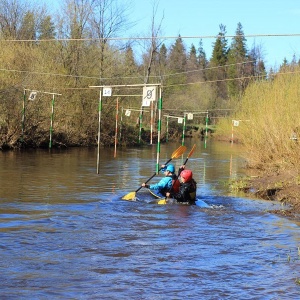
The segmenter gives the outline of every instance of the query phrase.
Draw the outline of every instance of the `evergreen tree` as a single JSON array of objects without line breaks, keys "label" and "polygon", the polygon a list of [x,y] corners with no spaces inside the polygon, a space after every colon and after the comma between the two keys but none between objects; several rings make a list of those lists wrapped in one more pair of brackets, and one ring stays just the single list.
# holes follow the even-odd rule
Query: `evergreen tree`
[{"label": "evergreen tree", "polygon": [[228,49],[226,35],[226,27],[222,23],[219,27],[220,31],[216,40],[213,46],[213,50],[212,55],[210,62],[210,66],[209,79],[214,81],[215,91],[216,89],[217,98],[223,99],[227,99],[227,86],[225,81],[226,79],[226,66],[228,53]]},{"label": "evergreen tree", "polygon": [[198,54],[198,63],[202,77],[203,77],[203,80],[205,80],[207,79],[206,75],[206,71],[204,70],[206,69],[208,65],[208,61],[207,60],[205,51],[204,51],[202,39],[201,39],[199,43]]},{"label": "evergreen tree", "polygon": [[187,71],[189,71],[187,74],[188,80],[189,82],[195,78],[195,79],[198,78],[198,72],[197,72],[199,67],[198,62],[197,56],[197,52],[195,47],[192,43],[188,56],[187,61]]},{"label": "evergreen tree", "polygon": [[226,28],[227,27],[222,24],[221,23],[219,27],[220,31],[217,38],[213,46],[213,50],[212,55],[210,62],[212,66],[223,66],[227,63],[228,47],[228,42],[225,36],[226,34]]},{"label": "evergreen tree", "polygon": [[187,69],[190,70],[194,70],[198,69],[199,65],[198,66],[197,52],[195,47],[192,43],[190,50],[187,62]]},{"label": "evergreen tree", "polygon": [[165,69],[167,66],[167,49],[165,45],[166,44],[162,44],[159,51],[159,64],[161,69]]},{"label": "evergreen tree", "polygon": [[228,55],[228,78],[231,79],[228,83],[228,89],[229,95],[233,97],[238,95],[240,97],[250,79],[245,79],[243,78],[251,75],[251,70],[247,70],[247,62],[248,58],[247,54],[246,41],[241,23],[238,23],[234,38],[232,40],[231,46]]},{"label": "evergreen tree", "polygon": [[33,13],[31,12],[27,12],[24,16],[23,21],[22,19],[21,27],[19,31],[18,37],[19,39],[28,40],[35,40],[36,38],[35,19],[35,17]]},{"label": "evergreen tree", "polygon": [[284,57],[283,62],[280,66],[279,71],[280,72],[288,71],[287,70],[289,65],[288,61],[286,57]]},{"label": "evergreen tree", "polygon": [[135,74],[136,74],[137,69],[137,65],[135,61],[134,54],[131,46],[129,44],[126,48],[125,53],[124,70],[124,75],[127,76],[131,76]]},{"label": "evergreen tree", "polygon": [[170,52],[170,54],[168,60],[168,66],[171,73],[176,73],[176,76],[172,78],[172,82],[175,83],[184,83],[186,80],[186,76],[182,73],[186,72],[187,68],[187,58],[184,44],[183,43],[182,39],[179,34],[179,36],[171,47]]},{"label": "evergreen tree", "polygon": [[165,81],[164,80],[164,76],[167,72],[167,67],[168,61],[167,54],[168,56],[167,49],[164,43],[160,46],[158,58],[159,72],[160,77],[161,75],[161,80]]},{"label": "evergreen tree", "polygon": [[54,39],[56,35],[55,30],[55,26],[51,19],[51,16],[46,16],[46,17],[42,19],[40,24],[38,27],[38,38],[39,40],[48,39]]},{"label": "evergreen tree", "polygon": [[174,45],[171,46],[171,48],[169,58],[169,67],[172,72],[185,72],[187,67],[187,60],[185,48],[181,37],[179,36],[176,40]]}]

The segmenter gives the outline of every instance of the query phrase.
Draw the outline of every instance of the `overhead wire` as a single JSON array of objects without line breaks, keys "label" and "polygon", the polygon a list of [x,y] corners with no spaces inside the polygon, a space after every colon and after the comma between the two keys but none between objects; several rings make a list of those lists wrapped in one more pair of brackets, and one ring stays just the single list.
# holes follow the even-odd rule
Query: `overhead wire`
[{"label": "overhead wire", "polygon": [[[0,42],[46,42],[69,41],[111,41],[134,40],[153,40],[153,38],[158,39],[178,39],[179,35],[177,36],[173,36],[139,37],[115,37],[93,38],[67,38],[45,39],[1,39]],[[209,39],[216,38],[214,39],[221,38],[231,38],[240,37],[240,35],[216,35],[182,36],[180,34],[180,39]],[[282,34],[278,33],[273,34],[254,34],[242,35],[246,38],[253,37],[295,37],[300,36],[300,33],[284,33]]]},{"label": "overhead wire", "polygon": [[[78,39],[68,38],[46,39],[37,40],[29,39],[1,39],[0,42],[46,42],[69,41],[99,41],[104,40],[108,41],[119,40],[142,40],[153,39],[153,37],[113,37],[109,38],[82,38]],[[6,69],[2,68],[0,71],[15,72],[31,74],[53,76],[74,78],[91,79],[114,80],[115,78],[111,77],[105,78],[101,78],[97,76],[77,75],[52,73],[21,70],[10,69]],[[180,75],[197,72],[205,71],[218,68],[228,67],[234,65],[250,63],[255,61],[248,61],[239,63],[220,66],[216,66],[212,67],[193,70],[163,75],[157,76],[149,76],[152,78],[161,77],[168,77]],[[243,35],[245,38],[250,37],[285,37],[300,36],[300,33],[290,33],[280,34],[253,34]],[[203,36],[180,36],[180,38],[184,39],[188,39],[221,38],[231,38],[240,37],[237,35],[205,35]],[[236,80],[250,77],[240,77],[242,78],[227,79],[208,81],[170,85],[167,86],[179,86],[203,83],[210,83],[223,81]],[[177,39],[179,36],[160,36],[154,38],[158,39]],[[123,77],[118,77],[118,79],[141,79],[141,76],[125,76]],[[84,88],[63,88],[66,89],[86,89]],[[261,78],[261,75],[257,76]],[[250,76],[253,78],[254,76]]]}]

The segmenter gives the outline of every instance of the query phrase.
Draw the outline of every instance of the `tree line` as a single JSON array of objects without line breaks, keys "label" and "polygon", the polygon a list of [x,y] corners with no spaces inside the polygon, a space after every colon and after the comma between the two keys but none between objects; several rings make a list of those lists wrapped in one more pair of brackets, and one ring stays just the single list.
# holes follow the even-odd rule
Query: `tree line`
[{"label": "tree line", "polygon": [[[181,115],[187,111],[212,111],[211,116],[218,117],[222,109],[231,109],[239,102],[250,82],[268,80],[261,47],[255,45],[248,50],[242,24],[238,22],[235,34],[230,43],[226,36],[226,26],[221,23],[213,48],[211,57],[207,58],[201,38],[197,47],[193,43],[188,49],[180,35],[170,46],[158,36],[163,24],[156,25],[155,14],[152,19],[151,39],[122,39],[131,27],[127,6],[121,6],[118,0],[65,0],[61,2],[61,8],[57,14],[50,14],[48,7],[23,0],[0,0],[0,66],[0,148],[41,147],[48,145],[51,98],[47,92],[62,94],[56,97],[53,138],[55,146],[92,145],[97,144],[99,89],[90,89],[89,86],[118,85],[113,94],[120,95],[120,106],[130,108],[141,107],[140,91],[133,88],[130,91],[120,85],[161,83],[163,90],[164,112]],[[103,102],[102,127],[102,144],[109,145],[114,142],[116,105],[115,97]],[[123,121],[122,130],[126,133],[120,142],[124,144],[135,144],[137,140],[137,122],[140,116],[132,114],[130,118]],[[38,90],[36,101],[27,101],[29,90]],[[151,117],[141,108],[145,130]],[[22,107],[22,98],[26,96],[25,107]]]}]

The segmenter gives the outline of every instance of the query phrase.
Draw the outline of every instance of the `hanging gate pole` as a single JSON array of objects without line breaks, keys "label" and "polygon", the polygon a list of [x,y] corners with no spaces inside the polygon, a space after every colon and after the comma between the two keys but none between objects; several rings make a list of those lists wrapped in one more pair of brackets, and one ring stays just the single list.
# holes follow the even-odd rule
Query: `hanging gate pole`
[{"label": "hanging gate pole", "polygon": [[97,145],[98,143],[97,156],[97,174],[99,174],[100,156],[100,150],[101,132],[101,121],[102,103],[102,89],[100,89],[99,96],[98,113],[98,138]]},{"label": "hanging gate pole", "polygon": [[156,170],[157,174],[159,172],[159,168],[160,152],[160,145],[161,133],[161,129],[162,119],[161,121],[162,113],[162,108],[163,104],[162,93],[161,86],[159,90],[158,114],[158,134],[157,151],[157,157]]},{"label": "hanging gate pole", "polygon": [[50,132],[49,145],[50,150],[52,147],[52,141],[53,129],[54,113],[54,108],[55,96],[53,93],[52,98],[52,103],[51,107],[52,105],[51,113],[50,128]]},{"label": "hanging gate pole", "polygon": [[117,96],[116,112],[115,128],[115,143],[114,158],[116,158],[117,150],[117,143],[118,127],[118,109],[119,99]]},{"label": "hanging gate pole", "polygon": [[21,140],[22,144],[24,142],[24,138],[25,124],[25,105],[26,93],[26,89],[24,89],[23,94],[23,102],[22,117],[22,133]]}]

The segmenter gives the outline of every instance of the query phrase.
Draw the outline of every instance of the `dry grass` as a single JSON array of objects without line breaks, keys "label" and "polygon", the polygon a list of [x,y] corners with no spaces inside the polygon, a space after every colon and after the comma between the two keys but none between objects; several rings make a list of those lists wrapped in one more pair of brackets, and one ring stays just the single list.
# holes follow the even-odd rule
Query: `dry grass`
[{"label": "dry grass", "polygon": [[[300,91],[299,87],[300,81],[300,75],[297,73],[286,73],[278,75],[272,80],[253,83],[247,90],[242,100],[238,105],[236,114],[234,118],[240,121],[239,127],[234,127],[234,137],[244,144],[246,148],[249,165],[257,167],[271,165],[281,169],[293,167],[298,168],[300,161],[299,153],[300,147],[300,108],[299,104],[300,100]],[[231,120],[225,120],[220,123],[220,133],[224,133],[231,134]],[[296,137],[298,140],[292,139]]]}]

